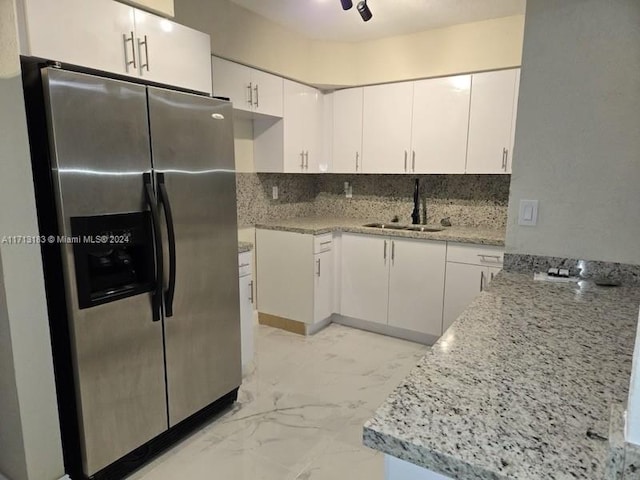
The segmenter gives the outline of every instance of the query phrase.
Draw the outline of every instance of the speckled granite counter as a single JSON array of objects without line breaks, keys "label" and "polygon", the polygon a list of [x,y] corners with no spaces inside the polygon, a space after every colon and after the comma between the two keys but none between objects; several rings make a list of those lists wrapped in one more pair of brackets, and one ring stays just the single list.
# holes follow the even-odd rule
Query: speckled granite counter
[{"label": "speckled granite counter", "polygon": [[240,241],[238,243],[238,253],[242,253],[250,251],[254,249],[253,243],[250,242]]},{"label": "speckled granite counter", "polygon": [[610,448],[608,440],[611,406],[626,402],[640,298],[640,289],[631,287],[607,288],[584,282],[580,284],[553,284],[533,281],[530,275],[502,272],[465,311],[364,426],[364,445],[456,479],[604,479]]},{"label": "speckled granite counter", "polygon": [[319,217],[303,217],[283,220],[262,224],[257,224],[256,228],[277,230],[316,235],[337,231],[409,238],[435,240],[500,246],[504,245],[505,230],[484,229],[475,227],[465,227],[457,226],[447,227],[441,232],[419,232],[363,227],[362,225],[380,220],[362,219],[354,219]]}]

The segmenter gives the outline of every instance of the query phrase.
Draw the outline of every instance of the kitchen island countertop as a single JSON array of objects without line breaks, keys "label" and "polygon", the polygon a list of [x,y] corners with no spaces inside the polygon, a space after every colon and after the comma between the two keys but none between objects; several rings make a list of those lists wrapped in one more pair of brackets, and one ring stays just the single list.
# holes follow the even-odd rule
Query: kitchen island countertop
[{"label": "kitchen island countertop", "polygon": [[272,221],[267,223],[257,224],[255,228],[285,231],[307,234],[317,235],[339,231],[353,233],[389,236],[429,240],[435,240],[497,246],[504,246],[505,230],[482,227],[465,227],[461,226],[441,227],[437,225],[428,225],[433,227],[444,228],[441,232],[417,232],[402,230],[383,229],[363,226],[364,224],[375,222],[380,220],[343,218],[317,217],[303,217],[297,218]]},{"label": "kitchen island countertop", "polygon": [[640,287],[605,288],[589,282],[562,284],[534,282],[531,275],[503,272],[472,303],[394,391],[364,426],[364,445],[454,479],[603,479],[610,466],[609,426],[612,407],[625,403],[628,392],[640,295]]}]

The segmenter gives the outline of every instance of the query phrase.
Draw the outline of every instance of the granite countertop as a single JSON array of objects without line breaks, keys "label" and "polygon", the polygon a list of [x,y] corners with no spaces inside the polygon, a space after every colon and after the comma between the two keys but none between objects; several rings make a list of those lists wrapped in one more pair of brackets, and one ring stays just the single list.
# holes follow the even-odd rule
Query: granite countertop
[{"label": "granite countertop", "polygon": [[367,223],[371,223],[380,220],[335,218],[323,217],[304,217],[299,218],[280,220],[262,224],[257,224],[255,228],[269,229],[316,235],[338,231],[354,233],[368,234],[409,238],[435,240],[500,246],[504,246],[505,231],[479,227],[464,227],[460,226],[444,227],[437,225],[431,225],[445,230],[438,232],[417,232],[366,227],[361,226]]},{"label": "granite countertop", "polygon": [[239,241],[238,244],[238,253],[242,253],[247,252],[253,250],[254,246],[253,243],[244,241]]},{"label": "granite countertop", "polygon": [[612,405],[625,403],[628,392],[640,294],[638,287],[600,288],[589,282],[558,284],[533,281],[531,275],[503,272],[493,280],[488,289],[475,299],[364,426],[364,445],[431,470],[458,479],[603,479],[606,471],[610,449],[608,438]]}]

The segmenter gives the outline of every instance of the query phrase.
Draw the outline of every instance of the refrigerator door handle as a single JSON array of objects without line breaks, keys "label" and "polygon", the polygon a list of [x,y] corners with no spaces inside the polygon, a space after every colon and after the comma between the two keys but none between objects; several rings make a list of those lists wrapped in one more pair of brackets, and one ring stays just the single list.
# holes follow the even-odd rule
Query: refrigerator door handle
[{"label": "refrigerator door handle", "polygon": [[143,176],[145,195],[146,200],[151,211],[153,232],[155,246],[156,266],[156,282],[155,291],[153,294],[153,322],[161,321],[162,286],[163,280],[163,255],[160,230],[158,208],[155,199],[152,183],[152,178],[150,173],[144,173]]},{"label": "refrigerator door handle", "polygon": [[173,316],[173,304],[175,291],[176,275],[176,249],[175,232],[171,208],[168,194],[166,189],[164,173],[158,173],[157,176],[159,195],[159,204],[161,205],[165,215],[169,246],[169,274],[168,289],[164,292],[165,310],[165,316],[169,317]]}]

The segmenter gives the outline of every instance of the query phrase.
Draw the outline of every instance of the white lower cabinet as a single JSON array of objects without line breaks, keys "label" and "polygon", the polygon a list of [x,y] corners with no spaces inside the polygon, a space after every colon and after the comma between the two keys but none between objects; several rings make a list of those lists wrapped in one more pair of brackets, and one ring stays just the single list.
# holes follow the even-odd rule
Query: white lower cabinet
[{"label": "white lower cabinet", "polygon": [[307,234],[261,229],[256,229],[257,289],[258,312],[312,325],[327,319],[333,312],[333,275],[332,234],[317,236]]},{"label": "white lower cabinet", "polygon": [[447,330],[450,326],[473,300],[477,295],[485,289],[493,278],[502,269],[503,251],[497,247],[487,247],[455,244],[451,243],[448,247],[444,299],[443,324],[443,332]]},{"label": "white lower cabinet", "polygon": [[315,270],[314,275],[314,321],[321,321],[329,317],[333,314],[333,286],[334,272],[333,251],[327,250],[314,255]]},{"label": "white lower cabinet", "polygon": [[442,302],[444,291],[446,252],[446,246],[445,242],[404,239],[391,239],[391,261],[389,281],[389,292],[388,325],[435,336],[440,336],[442,332]]},{"label": "white lower cabinet", "polygon": [[342,261],[341,290],[341,304],[340,313],[345,316],[383,324],[387,324],[387,317],[390,253],[389,241],[384,237],[343,233],[341,248]]},{"label": "white lower cabinet", "polygon": [[344,316],[438,337],[441,333],[443,288],[446,257],[446,243],[442,242],[405,239],[344,233],[342,237],[342,260],[341,313]]},{"label": "white lower cabinet", "polygon": [[242,369],[244,374],[249,373],[252,368],[254,356],[254,301],[252,267],[252,252],[244,252],[239,255],[239,282],[240,304],[241,336],[241,347]]}]

